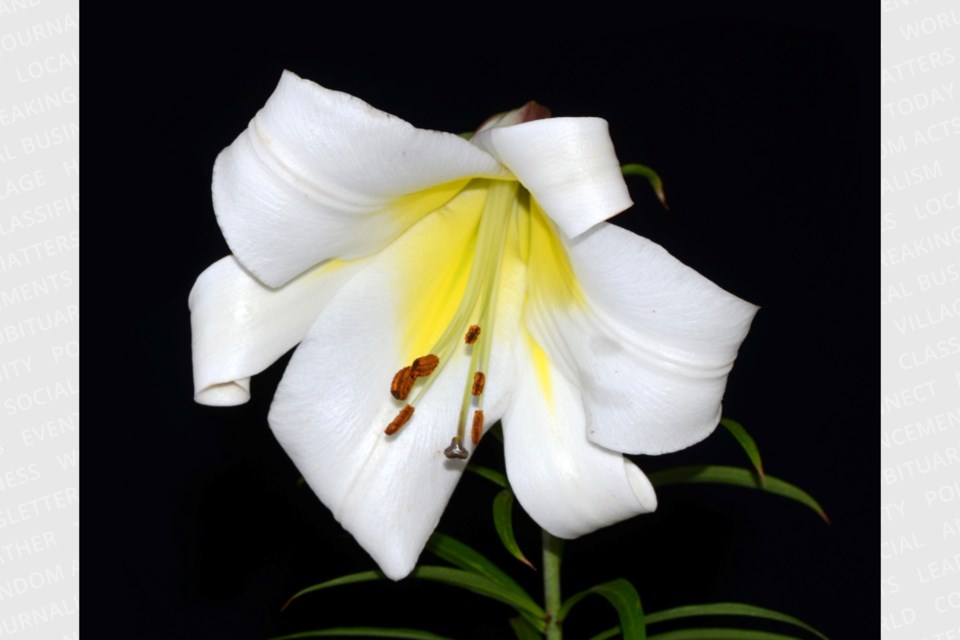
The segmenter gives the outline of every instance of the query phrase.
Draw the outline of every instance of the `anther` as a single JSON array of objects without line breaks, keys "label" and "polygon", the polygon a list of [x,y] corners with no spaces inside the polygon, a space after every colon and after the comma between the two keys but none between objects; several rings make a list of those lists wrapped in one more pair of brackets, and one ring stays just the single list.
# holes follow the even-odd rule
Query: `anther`
[{"label": "anther", "polygon": [[472,390],[471,392],[473,396],[478,396],[482,395],[484,389],[485,383],[485,375],[482,371],[478,371],[474,374]]},{"label": "anther", "polygon": [[396,373],[392,381],[390,389],[392,396],[399,400],[405,400],[408,396],[415,380],[411,367],[405,367]]},{"label": "anther", "polygon": [[465,344],[471,345],[475,343],[480,335],[481,329],[479,325],[471,325],[468,329],[465,336]]},{"label": "anther", "polygon": [[407,403],[400,411],[396,417],[387,427],[383,432],[387,435],[393,435],[398,431],[407,423],[414,413],[414,407]]},{"label": "anther", "polygon": [[429,376],[437,367],[439,363],[439,357],[430,353],[429,355],[419,357],[414,360],[411,366],[411,371],[414,378],[417,378]]},{"label": "anther", "polygon": [[458,459],[463,460],[468,457],[468,452],[462,445],[461,437],[457,436],[452,439],[452,440],[450,445],[444,451],[445,456],[450,459]]},{"label": "anther", "polygon": [[474,412],[471,430],[471,440],[474,446],[478,444],[482,435],[482,433],[484,418],[483,410],[477,410]]}]

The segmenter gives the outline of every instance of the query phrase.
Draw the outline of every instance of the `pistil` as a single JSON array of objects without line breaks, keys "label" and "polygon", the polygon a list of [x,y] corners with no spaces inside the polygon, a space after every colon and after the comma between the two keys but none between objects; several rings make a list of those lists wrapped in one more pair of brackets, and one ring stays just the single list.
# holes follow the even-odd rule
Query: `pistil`
[{"label": "pistil", "polygon": [[445,456],[450,459],[458,459],[463,460],[468,457],[469,453],[462,445],[462,440],[458,435],[452,439],[451,443],[444,451]]}]

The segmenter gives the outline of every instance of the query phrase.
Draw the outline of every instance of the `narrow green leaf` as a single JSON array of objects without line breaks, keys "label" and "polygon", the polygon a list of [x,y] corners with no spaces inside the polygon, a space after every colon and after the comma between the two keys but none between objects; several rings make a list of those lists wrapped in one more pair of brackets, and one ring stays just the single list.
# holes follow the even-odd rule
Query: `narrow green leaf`
[{"label": "narrow green leaf", "polygon": [[707,604],[682,606],[646,615],[646,621],[648,625],[684,618],[700,616],[725,616],[729,615],[759,618],[787,623],[803,629],[823,640],[829,640],[824,634],[796,618],[777,611],[743,603],[713,603]]},{"label": "narrow green leaf", "polygon": [[[515,590],[522,597],[533,600],[526,591],[507,574],[498,567],[491,561],[467,545],[449,536],[436,531],[428,542],[428,548],[440,558],[462,569],[475,572],[488,578],[507,588]],[[530,612],[520,611],[537,632],[542,632],[545,627],[545,622]]]},{"label": "narrow green leaf", "polygon": [[388,638],[414,640],[450,640],[449,638],[424,631],[412,629],[398,628],[354,627],[340,627],[334,628],[301,632],[272,638],[271,640],[294,640],[304,638],[335,637],[353,637]]},{"label": "narrow green leaf", "polygon": [[676,484],[704,483],[725,484],[757,489],[791,499],[801,503],[812,509],[829,524],[829,519],[819,504],[807,493],[801,489],[780,479],[767,475],[765,484],[761,485],[755,473],[748,469],[714,465],[677,467],[650,473],[648,477],[654,486],[666,486]]},{"label": "narrow green leaf", "polygon": [[519,611],[529,613],[537,617],[545,618],[546,614],[541,607],[523,592],[517,592],[487,578],[467,571],[436,566],[419,566],[409,576],[459,587],[510,605]]},{"label": "narrow green leaf", "polygon": [[627,176],[634,175],[645,177],[649,181],[662,205],[665,209],[669,209],[666,200],[662,181],[658,174],[651,168],[640,164],[631,163],[626,164],[621,167],[622,174]]},{"label": "narrow green leaf", "polygon": [[283,605],[282,609],[286,609],[293,601],[303,596],[313,592],[333,587],[384,579],[383,573],[377,571],[367,571],[347,575],[314,585],[307,587],[296,593]]},{"label": "narrow green leaf", "polygon": [[616,609],[620,619],[620,627],[624,640],[646,640],[644,616],[639,596],[632,584],[624,579],[617,579],[610,582],[595,586],[568,598],[561,606],[557,616],[561,622],[565,621],[573,606],[590,594],[602,596]]},{"label": "narrow green leaf", "polygon": [[[410,577],[452,585],[469,590],[480,595],[500,601],[513,607],[522,613],[527,613],[539,618],[544,618],[546,614],[525,592],[511,589],[484,576],[468,571],[439,566],[419,566],[411,572]],[[348,575],[305,588],[294,595],[284,606],[284,609],[293,601],[307,594],[332,587],[384,579],[383,574],[378,571],[368,571]]]},{"label": "narrow green leaf", "polygon": [[509,489],[504,489],[498,493],[493,502],[493,518],[496,531],[506,550],[517,559],[532,569],[537,569],[526,557],[521,550],[514,536],[512,519],[513,513],[514,493]]},{"label": "narrow green leaf", "polygon": [[513,617],[509,622],[517,640],[542,640],[542,633],[526,619],[522,617]]},{"label": "narrow green leaf", "polygon": [[451,537],[436,531],[427,543],[427,548],[441,559],[446,561],[461,569],[470,571],[486,577],[527,597],[530,596],[514,580],[491,561],[467,545]]},{"label": "narrow green leaf", "polygon": [[470,140],[474,135],[474,132],[464,132],[457,134],[458,136],[466,140]]},{"label": "narrow green leaf", "polygon": [[467,466],[467,470],[472,472],[492,482],[505,489],[509,488],[509,484],[506,475],[492,469],[471,463]]},{"label": "narrow green leaf", "polygon": [[740,423],[731,419],[723,418],[720,422],[734,437],[745,451],[748,457],[755,468],[760,478],[761,484],[765,484],[765,477],[760,454],[757,446],[754,440]]},{"label": "narrow green leaf", "polygon": [[649,636],[648,640],[803,640],[797,637],[762,631],[740,629],[718,628],[703,628],[699,629],[690,629],[673,631]]}]

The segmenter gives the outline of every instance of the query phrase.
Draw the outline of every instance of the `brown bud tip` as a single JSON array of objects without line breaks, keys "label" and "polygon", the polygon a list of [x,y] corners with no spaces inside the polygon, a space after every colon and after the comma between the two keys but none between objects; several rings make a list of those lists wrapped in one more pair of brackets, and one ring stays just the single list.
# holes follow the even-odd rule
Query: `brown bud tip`
[{"label": "brown bud tip", "polygon": [[485,375],[482,371],[478,371],[474,374],[472,390],[471,392],[473,396],[480,396],[483,392],[485,384]]},{"label": "brown bud tip", "polygon": [[476,325],[471,325],[468,329],[465,336],[465,343],[469,345],[474,344],[477,340],[480,334],[481,330],[480,326]]},{"label": "brown bud tip", "polygon": [[406,400],[414,383],[415,379],[412,373],[411,367],[405,367],[396,373],[392,381],[390,389],[392,396],[399,400]]},{"label": "brown bud tip", "polygon": [[463,460],[468,457],[468,451],[463,447],[459,437],[454,437],[452,440],[450,445],[444,451],[445,456],[450,459],[458,459]]},{"label": "brown bud tip", "polygon": [[414,413],[414,407],[408,404],[407,403],[400,411],[396,417],[387,427],[383,432],[387,435],[392,435],[399,431],[409,420]]},{"label": "brown bud tip", "polygon": [[484,415],[482,410],[478,410],[474,412],[471,430],[471,440],[474,446],[478,444],[482,435],[483,424],[484,420]]},{"label": "brown bud tip", "polygon": [[550,109],[534,101],[529,101],[520,109],[519,119],[520,123],[528,122],[541,119],[546,119],[551,117],[552,113]]},{"label": "brown bud tip", "polygon": [[428,376],[435,370],[439,363],[439,358],[435,355],[431,354],[419,357],[414,360],[411,367],[413,377],[416,378]]}]

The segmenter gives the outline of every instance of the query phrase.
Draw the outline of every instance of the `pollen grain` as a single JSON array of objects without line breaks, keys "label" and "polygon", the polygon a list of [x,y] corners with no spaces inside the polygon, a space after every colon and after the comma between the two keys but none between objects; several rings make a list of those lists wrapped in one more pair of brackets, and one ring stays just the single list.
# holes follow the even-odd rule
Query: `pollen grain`
[{"label": "pollen grain", "polygon": [[406,400],[410,392],[415,381],[415,377],[412,372],[412,368],[408,366],[398,371],[393,378],[390,389],[392,396],[399,400]]},{"label": "pollen grain", "polygon": [[485,384],[485,374],[481,371],[475,371],[473,379],[473,383],[471,392],[473,396],[477,397],[483,394]]},{"label": "pollen grain", "polygon": [[435,370],[439,364],[439,357],[432,354],[419,357],[414,360],[411,366],[411,371],[414,378],[417,378],[429,376]]},{"label": "pollen grain", "polygon": [[484,418],[483,410],[478,410],[474,412],[471,429],[471,440],[474,446],[478,444],[482,435],[482,433]]},{"label": "pollen grain", "polygon": [[386,428],[383,432],[388,436],[396,433],[407,423],[414,413],[414,407],[407,403],[400,411],[396,417]]},{"label": "pollen grain", "polygon": [[471,345],[475,343],[479,337],[481,332],[481,329],[479,325],[471,325],[468,329],[465,336],[465,344]]}]

